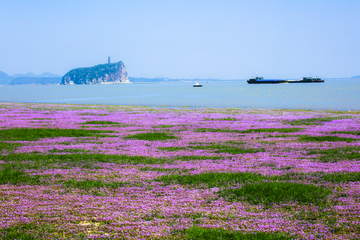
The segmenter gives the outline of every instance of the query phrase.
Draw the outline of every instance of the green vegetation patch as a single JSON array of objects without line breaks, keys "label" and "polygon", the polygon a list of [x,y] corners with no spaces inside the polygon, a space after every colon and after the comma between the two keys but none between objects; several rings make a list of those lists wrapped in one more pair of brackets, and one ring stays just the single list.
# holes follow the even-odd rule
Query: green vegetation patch
[{"label": "green vegetation patch", "polygon": [[222,129],[204,128],[199,128],[194,131],[199,132],[225,132],[244,133],[254,133],[271,132],[286,133],[290,133],[297,132],[303,129],[304,128],[261,128],[257,129],[239,130]]},{"label": "green vegetation patch", "polygon": [[309,142],[323,142],[325,141],[330,142],[334,142],[343,141],[348,143],[356,141],[358,141],[357,139],[344,137],[332,136],[313,136],[301,135],[303,136],[299,136],[298,140],[300,141]]},{"label": "green vegetation patch", "polygon": [[247,184],[242,187],[235,189],[228,189],[222,192],[221,196],[226,197],[231,200],[243,200],[248,202],[252,204],[260,204],[269,205],[275,203],[282,203],[292,201],[296,201],[300,203],[314,204],[319,205],[323,205],[326,199],[331,193],[331,191],[322,186],[318,186],[310,184],[297,183],[291,182],[259,182],[257,183]]},{"label": "green vegetation patch", "polygon": [[128,183],[116,182],[106,182],[98,180],[84,180],[78,181],[74,180],[70,180],[63,183],[63,185],[67,187],[71,187],[75,188],[89,190],[87,189],[102,188],[116,188],[123,187],[128,185]]},{"label": "green vegetation patch", "polygon": [[358,130],[354,130],[356,131],[332,131],[331,134],[340,134],[338,133],[343,134],[347,134],[356,135],[360,135],[360,131]]},{"label": "green vegetation patch", "polygon": [[313,149],[308,151],[307,154],[321,154],[319,158],[320,161],[325,162],[335,162],[347,160],[360,160],[360,147],[355,147],[349,146],[347,147],[340,148],[326,149]]},{"label": "green vegetation patch", "polygon": [[164,172],[174,172],[183,170],[184,169],[174,168],[166,168],[150,167],[149,166],[145,167],[139,168],[140,171],[149,171]]},{"label": "green vegetation patch", "polygon": [[294,239],[287,236],[283,233],[265,233],[261,232],[253,233],[247,233],[236,231],[232,231],[216,228],[207,228],[197,227],[194,227],[184,230],[184,239],[203,240],[287,240]]},{"label": "green vegetation patch", "polygon": [[195,129],[195,132],[227,132],[238,133],[242,133],[242,131],[238,130],[223,129],[207,128],[199,128]]},{"label": "green vegetation patch", "polygon": [[29,174],[19,170],[14,169],[11,165],[2,165],[3,169],[1,170],[0,171],[0,184],[15,184],[13,185],[20,184],[26,184],[35,185],[40,184],[40,177],[38,176],[29,175]]},{"label": "green vegetation patch", "polygon": [[297,132],[303,130],[303,128],[260,128],[258,129],[251,129],[242,131],[242,133],[255,133],[270,132],[287,133],[292,133]]},{"label": "green vegetation patch", "polygon": [[6,153],[12,152],[18,148],[18,147],[22,146],[22,144],[16,143],[12,143],[0,142],[0,154],[5,151],[8,152]]},{"label": "green vegetation patch", "polygon": [[288,121],[285,123],[292,125],[320,125],[324,123],[325,122],[330,122],[334,120],[345,119],[353,118],[350,116],[344,116],[342,117],[329,117],[315,118],[311,118],[296,120]]},{"label": "green vegetation patch", "polygon": [[19,225],[15,226],[12,226],[8,228],[0,230],[0,238],[4,240],[15,240],[13,239],[22,240],[30,240],[47,239],[49,238],[49,234],[59,231],[55,228],[50,226],[44,225],[40,225],[37,223],[30,223],[28,224]]},{"label": "green vegetation patch", "polygon": [[196,155],[192,155],[190,156],[177,156],[176,155],[175,160],[185,161],[200,160],[219,160],[225,158],[221,156],[210,156]]},{"label": "green vegetation patch", "polygon": [[160,181],[167,185],[173,183],[185,185],[200,185],[204,184],[210,187],[221,187],[229,184],[243,182],[255,182],[263,180],[271,180],[280,179],[280,176],[263,176],[259,174],[248,172],[228,173],[230,172],[218,173],[209,172],[205,173],[190,175],[165,175],[160,177],[155,180]]},{"label": "green vegetation patch", "polygon": [[57,149],[54,149],[47,152],[52,153],[87,153],[91,152],[89,150],[81,149],[65,149],[61,150]]},{"label": "green vegetation patch", "polygon": [[121,123],[110,121],[87,121],[82,123],[83,124],[99,124],[106,125],[111,124],[109,125],[115,124],[119,124]]},{"label": "green vegetation patch", "polygon": [[[105,163],[128,164],[159,164],[168,163],[173,160],[162,158],[156,158],[140,156],[115,155],[97,154],[78,154],[51,154],[47,155],[33,154],[11,154],[2,156],[0,159],[15,164],[19,167],[24,167],[33,169],[58,167],[64,168],[81,167],[90,168],[100,162]],[[22,163],[24,161],[30,161],[26,164]]]},{"label": "green vegetation patch", "polygon": [[239,121],[240,119],[228,117],[229,118],[205,118],[204,121]]},{"label": "green vegetation patch", "polygon": [[166,133],[158,132],[151,132],[147,133],[142,133],[126,136],[125,138],[131,139],[146,140],[150,141],[163,140],[173,139],[177,139],[177,137],[170,135]]},{"label": "green vegetation patch", "polygon": [[186,147],[158,147],[159,150],[172,151],[186,150],[188,148]]},{"label": "green vegetation patch", "polygon": [[360,182],[360,172],[341,172],[339,173],[325,174],[320,178],[324,180],[324,181],[340,183],[347,182]]},{"label": "green vegetation patch", "polygon": [[181,126],[186,126],[184,125],[156,125],[151,127],[156,128],[169,128]]},{"label": "green vegetation patch", "polygon": [[51,118],[33,118],[33,120],[54,120]]},{"label": "green vegetation patch", "polygon": [[299,135],[269,135],[265,137],[274,138],[282,138],[295,137],[299,137]]},{"label": "green vegetation patch", "polygon": [[0,141],[35,141],[42,138],[68,137],[90,137],[94,136],[101,137],[113,137],[110,135],[105,135],[100,133],[114,133],[114,131],[93,130],[77,129],[70,129],[48,128],[15,128],[11,129],[6,129],[0,130]]},{"label": "green vegetation patch", "polygon": [[253,149],[255,148],[251,148],[245,149],[247,148],[241,148],[237,146],[231,146],[216,144],[212,144],[210,145],[206,145],[190,146],[188,147],[197,150],[217,150],[213,152],[216,153],[221,153],[238,154],[255,153],[260,152],[264,152],[267,151],[263,148],[259,148]]}]

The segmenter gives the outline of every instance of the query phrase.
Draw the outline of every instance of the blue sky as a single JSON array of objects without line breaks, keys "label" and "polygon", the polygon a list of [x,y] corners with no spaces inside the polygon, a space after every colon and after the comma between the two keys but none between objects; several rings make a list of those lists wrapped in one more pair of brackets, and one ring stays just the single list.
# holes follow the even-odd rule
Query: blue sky
[{"label": "blue sky", "polygon": [[324,77],[348,77],[360,74],[360,0],[337,1],[329,0],[273,0],[229,1],[196,0],[166,1],[154,0],[150,1],[66,0],[59,1],[49,0],[0,0],[0,70],[10,74],[32,72],[36,73],[51,72],[62,75],[73,68],[90,66],[107,62],[107,57],[111,56],[112,61],[123,61],[131,77],[204,78],[233,79],[245,79],[254,76],[256,72],[267,78],[299,78],[310,75]]}]

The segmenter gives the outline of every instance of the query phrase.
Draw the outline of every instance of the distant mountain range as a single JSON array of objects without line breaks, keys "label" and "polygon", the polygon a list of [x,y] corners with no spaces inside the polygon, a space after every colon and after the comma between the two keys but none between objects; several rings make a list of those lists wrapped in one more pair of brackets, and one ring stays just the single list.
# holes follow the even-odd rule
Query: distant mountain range
[{"label": "distant mountain range", "polygon": [[0,72],[0,85],[12,85],[33,84],[39,84],[43,85],[50,84],[58,84],[61,82],[61,78],[62,76],[48,72],[42,73],[44,74],[37,75],[33,73],[29,72],[25,74],[15,74],[11,76],[1,71]]},{"label": "distant mountain range", "polygon": [[43,73],[39,75],[37,75],[31,72],[29,72],[25,74],[15,74],[11,76],[12,78],[25,77],[61,77],[63,76],[59,75],[48,72]]}]

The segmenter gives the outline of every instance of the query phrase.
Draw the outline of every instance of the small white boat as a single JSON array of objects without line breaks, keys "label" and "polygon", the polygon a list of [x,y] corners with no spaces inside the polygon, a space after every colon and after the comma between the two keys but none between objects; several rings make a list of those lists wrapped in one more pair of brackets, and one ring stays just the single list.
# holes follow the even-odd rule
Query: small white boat
[{"label": "small white boat", "polygon": [[192,86],[195,87],[202,87],[202,85],[200,85],[197,81],[195,85]]}]

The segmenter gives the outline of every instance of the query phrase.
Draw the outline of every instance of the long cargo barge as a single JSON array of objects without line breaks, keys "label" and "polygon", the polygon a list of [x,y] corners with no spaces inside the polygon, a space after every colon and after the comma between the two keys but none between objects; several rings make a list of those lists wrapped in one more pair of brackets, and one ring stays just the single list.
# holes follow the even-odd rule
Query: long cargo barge
[{"label": "long cargo barge", "polygon": [[325,81],[320,78],[319,78],[315,77],[317,78],[308,77],[304,77],[300,80],[288,80],[288,83],[321,83]]},{"label": "long cargo barge", "polygon": [[275,79],[265,79],[262,77],[255,77],[257,78],[252,78],[246,81],[250,84],[271,84],[290,83],[322,83],[325,81],[321,79],[320,78],[304,77],[302,79],[298,80],[293,80]]},{"label": "long cargo barge", "polygon": [[258,77],[250,79],[247,82],[250,84],[272,84],[287,83],[287,80],[277,79],[265,79],[262,77]]}]

